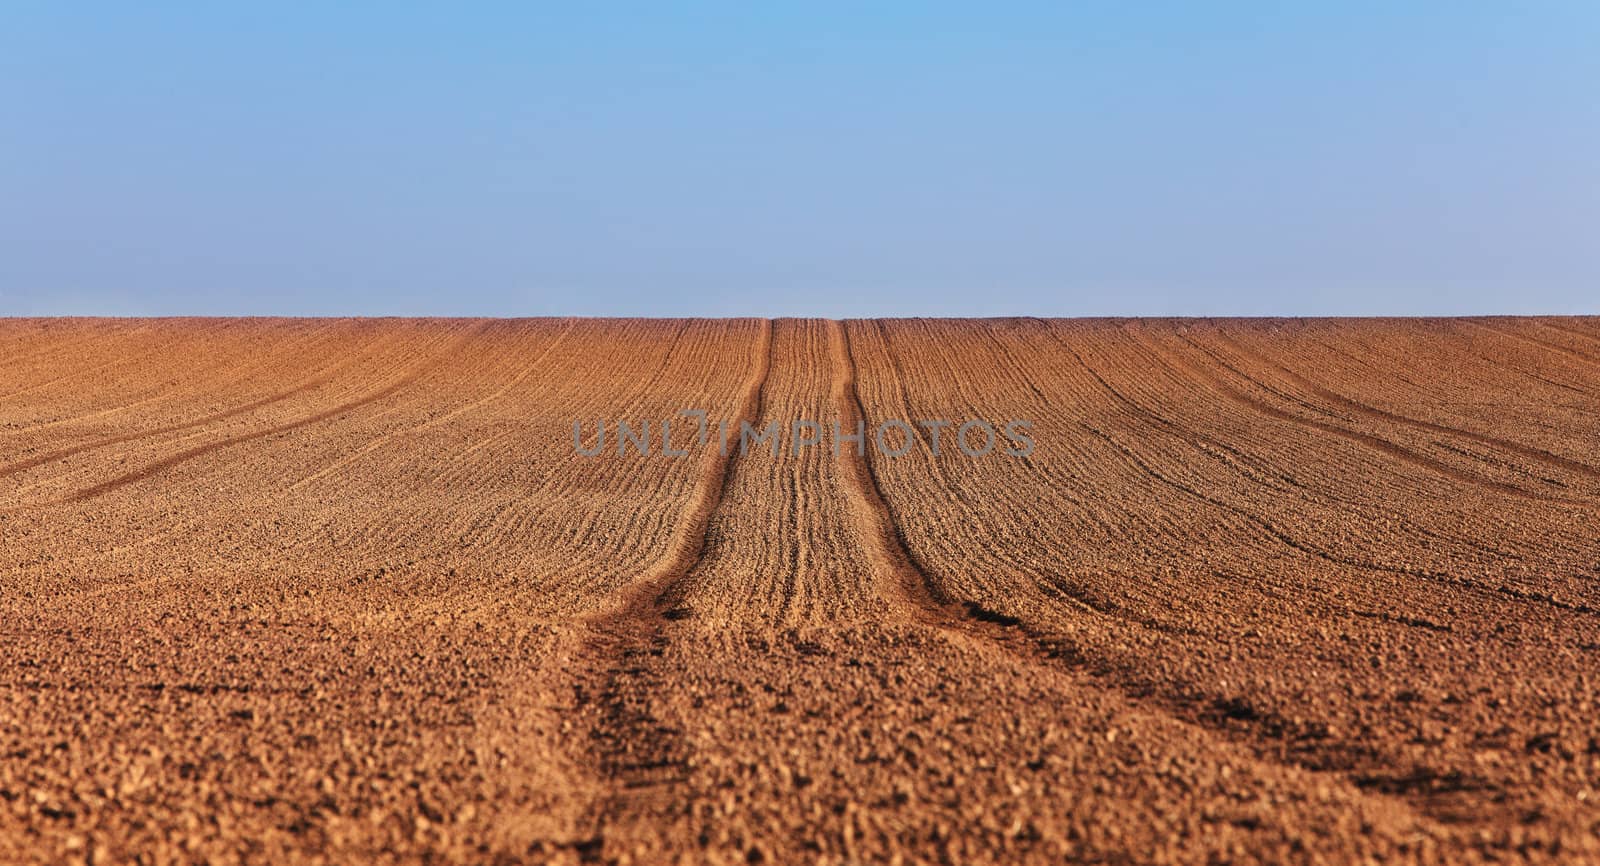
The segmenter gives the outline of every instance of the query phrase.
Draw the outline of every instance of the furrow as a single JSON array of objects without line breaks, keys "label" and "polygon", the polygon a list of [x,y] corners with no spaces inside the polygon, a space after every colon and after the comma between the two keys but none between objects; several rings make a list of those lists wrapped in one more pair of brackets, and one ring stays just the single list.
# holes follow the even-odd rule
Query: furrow
[{"label": "furrow", "polygon": [[[422,364],[389,384],[360,398],[305,416],[294,421],[209,443],[172,455],[133,471],[70,494],[60,503],[73,503],[91,499],[160,474],[185,462],[228,448],[260,439],[288,432],[337,417],[353,410],[389,397],[419,380],[436,363],[436,359],[432,362]],[[452,349],[466,343],[468,337],[462,336],[452,343]]]},{"label": "furrow", "polygon": [[1318,384],[1285,365],[1262,358],[1220,332],[1217,337],[1242,353],[1253,357],[1257,362],[1271,366],[1296,385],[1350,412],[1375,420],[1466,439],[1591,478],[1600,479],[1600,468],[1515,442],[1462,428],[1439,424],[1394,413],[1351,398]]},{"label": "furrow", "polygon": [[[892,505],[884,496],[869,451],[850,462],[854,508],[884,582],[882,592],[908,621],[947,632],[959,642],[974,642],[994,648],[1024,664],[1065,667],[1091,675],[1095,683],[1119,693],[1136,705],[1148,705],[1176,719],[1252,747],[1259,758],[1318,772],[1335,772],[1372,794],[1386,797],[1395,793],[1372,781],[1406,776],[1392,769],[1397,763],[1371,751],[1320,742],[1326,734],[1248,705],[1196,698],[1206,692],[1180,680],[1159,682],[1137,673],[1137,669],[1086,650],[1071,639],[971,600],[956,601],[933,577],[908,544]],[[865,418],[847,331],[834,322],[840,368],[836,374],[837,396],[842,415]],[[1424,784],[1410,793],[1428,793]]]}]

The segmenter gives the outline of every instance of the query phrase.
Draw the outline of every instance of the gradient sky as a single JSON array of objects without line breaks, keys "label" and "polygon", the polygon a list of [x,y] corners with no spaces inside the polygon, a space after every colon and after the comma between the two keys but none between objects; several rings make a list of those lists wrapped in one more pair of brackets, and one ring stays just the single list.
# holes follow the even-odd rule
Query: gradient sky
[{"label": "gradient sky", "polygon": [[1575,2],[638,3],[67,3],[12,0],[0,14],[0,314],[1165,315],[1600,312],[1600,3]]}]

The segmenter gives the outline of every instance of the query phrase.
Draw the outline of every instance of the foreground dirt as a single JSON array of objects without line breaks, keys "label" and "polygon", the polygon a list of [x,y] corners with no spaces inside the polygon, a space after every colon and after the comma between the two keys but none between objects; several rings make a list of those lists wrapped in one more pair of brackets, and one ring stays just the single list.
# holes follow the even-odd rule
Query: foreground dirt
[{"label": "foreground dirt", "polygon": [[[1600,862],[1600,522],[1600,322],[1553,318],[1401,321],[7,320],[0,329],[0,862],[752,862],[1111,863]],[[932,419],[1031,420],[1033,454],[970,456],[921,428],[904,457],[821,446],[665,455],[575,454],[572,422],[672,420],[675,444],[693,435],[683,408],[753,425]]]}]

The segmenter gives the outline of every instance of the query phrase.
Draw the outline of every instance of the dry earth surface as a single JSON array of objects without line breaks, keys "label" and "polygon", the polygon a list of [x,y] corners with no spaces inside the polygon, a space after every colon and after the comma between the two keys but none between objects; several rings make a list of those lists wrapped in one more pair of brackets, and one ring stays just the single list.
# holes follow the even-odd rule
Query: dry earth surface
[{"label": "dry earth surface", "polygon": [[[1112,863],[1600,862],[1600,452],[1600,321],[1551,318],[1458,320],[521,320],[0,320],[0,862]],[[922,430],[902,458],[846,446],[661,455],[575,454],[572,422],[673,420],[691,407],[736,422],[1028,419],[1033,454],[969,456]]]}]

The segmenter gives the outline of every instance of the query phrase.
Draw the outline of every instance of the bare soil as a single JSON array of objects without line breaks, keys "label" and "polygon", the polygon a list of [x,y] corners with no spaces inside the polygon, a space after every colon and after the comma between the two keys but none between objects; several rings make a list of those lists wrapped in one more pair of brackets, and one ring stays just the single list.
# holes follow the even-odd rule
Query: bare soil
[{"label": "bare soil", "polygon": [[[1435,320],[0,320],[0,862],[11,863],[760,863],[1600,863],[1600,321],[1578,318]],[[963,454],[947,427],[937,456],[921,427],[905,456],[818,447],[640,454],[577,455],[571,425],[672,420],[675,445],[694,430],[683,409],[757,427],[921,419],[1031,421],[1032,454]]]}]

